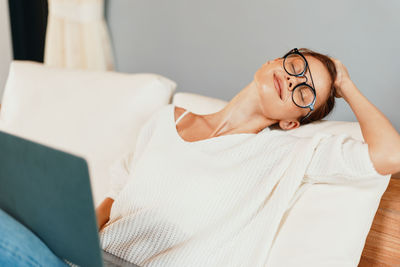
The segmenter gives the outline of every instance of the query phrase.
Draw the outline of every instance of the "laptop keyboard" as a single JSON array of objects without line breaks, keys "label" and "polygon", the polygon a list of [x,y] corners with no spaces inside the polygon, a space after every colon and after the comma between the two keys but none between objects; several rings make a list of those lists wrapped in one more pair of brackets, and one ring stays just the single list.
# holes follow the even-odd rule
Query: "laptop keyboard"
[{"label": "laptop keyboard", "polygon": [[114,267],[118,266],[125,267],[139,267],[139,266],[129,262],[125,260],[107,252],[103,250],[102,249],[103,257],[103,263],[104,267]]}]

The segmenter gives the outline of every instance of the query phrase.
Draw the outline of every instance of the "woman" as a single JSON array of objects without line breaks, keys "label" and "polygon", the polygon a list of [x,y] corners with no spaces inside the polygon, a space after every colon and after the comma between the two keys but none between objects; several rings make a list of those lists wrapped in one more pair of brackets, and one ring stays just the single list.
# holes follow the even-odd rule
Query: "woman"
[{"label": "woman", "polygon": [[[280,219],[284,210],[292,201],[300,181],[294,179],[295,174],[304,174],[312,179],[331,178],[339,171],[354,180],[391,174],[400,170],[400,136],[384,115],[375,108],[358,90],[352,82],[345,67],[338,61],[306,49],[293,49],[283,57],[265,63],[254,75],[254,80],[229,102],[221,111],[206,115],[195,114],[171,104],[157,112],[143,127],[139,135],[135,153],[129,153],[111,167],[112,188],[103,202],[97,209],[101,245],[104,250],[142,266],[264,266]],[[299,143],[313,142],[294,137],[284,132],[310,122],[322,119],[333,109],[335,96],[344,98],[351,106],[359,121],[366,144],[350,138],[331,136],[320,141],[311,162],[306,161],[313,149],[301,151]],[[293,177],[283,174],[289,170],[293,171]],[[272,125],[283,130],[271,131]],[[310,163],[308,169],[301,168]],[[290,151],[299,151],[297,155]]]},{"label": "woman", "polygon": [[[282,210],[280,204],[291,199],[282,197],[281,191],[287,189],[281,179],[284,173],[297,158],[289,159],[290,151],[297,147],[298,139],[284,132],[323,118],[333,110],[335,97],[342,97],[349,103],[359,122],[366,144],[343,138],[343,144],[356,144],[358,154],[367,151],[352,165],[334,167],[351,170],[349,174],[356,179],[369,175],[385,175],[400,172],[400,136],[385,116],[363,96],[350,79],[346,68],[338,61],[306,49],[293,49],[282,58],[267,62],[254,74],[254,80],[229,102],[221,111],[206,115],[201,115],[170,105],[157,112],[141,129],[134,153],[130,152],[114,163],[110,170],[113,180],[111,189],[106,198],[96,210],[102,249],[141,266],[263,266]],[[328,170],[317,156],[313,156],[309,167],[305,172],[310,175]],[[318,145],[317,153],[329,149],[333,142],[328,137]],[[352,157],[352,153],[342,153],[347,157]]]}]

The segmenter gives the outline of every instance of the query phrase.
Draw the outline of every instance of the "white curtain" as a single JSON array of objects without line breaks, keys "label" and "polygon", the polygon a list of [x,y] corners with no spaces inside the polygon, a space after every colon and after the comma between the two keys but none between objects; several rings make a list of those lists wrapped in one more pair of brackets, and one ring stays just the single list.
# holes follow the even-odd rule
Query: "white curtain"
[{"label": "white curtain", "polygon": [[44,63],[51,66],[85,69],[100,70],[113,70],[113,59],[109,36],[104,16],[104,0],[48,0],[49,11],[45,47]]}]

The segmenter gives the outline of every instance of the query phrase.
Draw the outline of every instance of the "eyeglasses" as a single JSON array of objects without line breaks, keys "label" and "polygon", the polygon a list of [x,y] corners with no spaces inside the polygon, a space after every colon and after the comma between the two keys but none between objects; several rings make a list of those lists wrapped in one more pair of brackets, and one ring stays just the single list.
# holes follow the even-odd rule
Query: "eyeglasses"
[{"label": "eyeglasses", "polygon": [[[316,92],[308,62],[304,56],[299,52],[297,48],[294,48],[286,54],[283,58],[283,65],[284,69],[289,75],[297,77],[305,77],[306,81],[295,86],[292,92],[292,100],[297,107],[304,108],[309,108],[310,110],[306,116],[300,120],[301,124],[305,119],[309,117],[311,113],[314,109],[316,98]],[[308,79],[305,75],[307,68],[310,74],[312,85],[307,84]]]}]

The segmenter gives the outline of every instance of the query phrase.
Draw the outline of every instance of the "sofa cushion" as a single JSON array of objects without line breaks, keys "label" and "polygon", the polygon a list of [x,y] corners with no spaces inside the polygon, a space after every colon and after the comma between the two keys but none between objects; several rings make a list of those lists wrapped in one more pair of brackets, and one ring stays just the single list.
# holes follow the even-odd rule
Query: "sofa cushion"
[{"label": "sofa cushion", "polygon": [[[390,179],[390,174],[383,179],[369,179],[369,182],[361,185],[319,184],[308,185],[294,204],[286,213],[283,218],[274,244],[271,250],[269,259],[265,266],[274,267],[283,267],[292,266],[301,267],[322,266],[326,267],[347,266],[358,266],[365,242],[371,226],[382,195],[386,189]],[[311,136],[317,132],[321,132],[333,134],[347,134],[357,140],[364,141],[358,122],[329,121],[323,120],[290,130],[290,134],[298,136]],[[198,114],[204,114],[216,112],[223,108],[228,102],[217,99],[198,95],[191,93],[175,93],[172,103]]]},{"label": "sofa cushion", "polygon": [[14,61],[11,65],[9,75],[3,97],[0,118],[2,129],[28,139],[85,157],[88,161],[94,199],[96,205],[102,200],[102,196],[106,193],[108,184],[108,168],[111,163],[122,154],[129,150],[134,149],[139,128],[151,114],[170,102],[171,97],[176,87],[176,83],[160,75],[148,73],[130,74],[111,72],[74,70],[49,67],[39,63],[20,61]]}]

